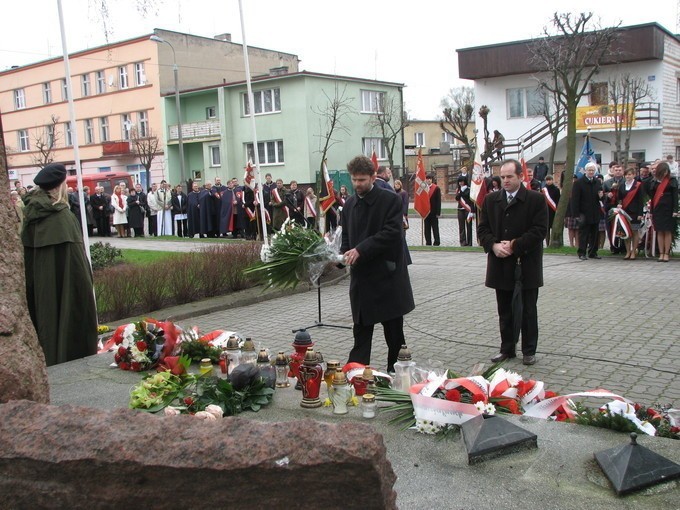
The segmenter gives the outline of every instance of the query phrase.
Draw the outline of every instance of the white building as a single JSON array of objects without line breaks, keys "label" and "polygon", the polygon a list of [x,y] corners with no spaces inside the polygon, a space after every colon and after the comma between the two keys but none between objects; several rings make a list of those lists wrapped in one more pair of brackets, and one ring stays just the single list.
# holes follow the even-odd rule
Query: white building
[{"label": "white building", "polygon": [[[614,130],[612,124],[602,123],[610,113],[608,82],[626,73],[643,78],[651,90],[650,97],[643,99],[635,113],[636,117],[631,137],[629,160],[641,162],[672,154],[677,160],[680,156],[680,39],[657,23],[619,28],[616,61],[606,61],[589,85],[589,92],[582,97],[577,114],[577,133],[586,134],[588,125],[591,129],[591,143],[598,159],[604,166],[615,158]],[[532,64],[528,46],[532,41],[524,40],[458,50],[459,78],[474,80],[476,109],[485,104],[491,109],[488,118],[489,131],[499,130],[506,139],[506,157],[517,157],[519,140],[524,140],[526,160],[534,163],[540,155],[549,160],[551,136],[540,137],[547,122],[538,111],[543,101],[537,87],[537,68]],[[555,159],[556,164],[566,161],[566,128],[559,135]],[[485,147],[481,124],[478,119],[479,147]],[[577,137],[577,158],[582,146],[581,140]]]}]

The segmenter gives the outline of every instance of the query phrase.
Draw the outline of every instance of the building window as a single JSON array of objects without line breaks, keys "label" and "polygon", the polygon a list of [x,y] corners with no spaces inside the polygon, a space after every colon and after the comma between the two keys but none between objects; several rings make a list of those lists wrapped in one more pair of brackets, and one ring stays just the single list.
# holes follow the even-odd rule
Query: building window
[{"label": "building window", "polygon": [[89,74],[85,74],[81,76],[82,93],[82,97],[86,97],[90,95],[91,95],[90,81],[90,77]]},{"label": "building window", "polygon": [[210,120],[211,119],[215,119],[217,118],[216,111],[216,106],[206,107],[206,119]]},{"label": "building window", "polygon": [[132,123],[130,114],[122,114],[121,117],[122,139],[125,140],[130,140],[130,132],[132,127]]},{"label": "building window", "polygon": [[48,147],[49,148],[53,148],[55,145],[55,133],[54,124],[50,124],[45,127],[46,140]]},{"label": "building window", "polygon": [[[276,88],[275,89],[261,90],[253,92],[254,100],[254,113],[257,114],[281,112],[280,97],[280,89]],[[247,93],[243,94],[244,102],[244,114],[249,116],[250,112],[248,97]]]},{"label": "building window", "polygon": [[544,92],[535,87],[530,87],[526,88],[506,89],[507,111],[508,119],[519,118],[534,117],[543,115],[546,103]]},{"label": "building window", "polygon": [[94,142],[94,128],[92,119],[86,119],[84,120],[85,142],[87,144],[93,144]]},{"label": "building window", "polygon": [[676,88],[677,104],[680,104],[680,79],[679,77],[676,81]]},{"label": "building window", "polygon": [[455,143],[455,140],[452,134],[447,132],[442,132],[442,139],[441,141],[446,143],[453,144]]},{"label": "building window", "polygon": [[50,82],[46,82],[42,84],[43,98],[43,102],[44,104],[48,104],[52,103],[51,87],[51,83]]},{"label": "building window", "polygon": [[109,141],[109,128],[108,117],[104,116],[99,118],[100,134],[101,143]]},{"label": "building window", "polygon": [[129,87],[127,68],[127,66],[122,66],[118,68],[119,74],[119,88],[121,89],[125,89]]},{"label": "building window", "polygon": [[22,152],[29,151],[30,149],[29,137],[28,130],[23,129],[18,131],[19,146],[19,150]]},{"label": "building window", "polygon": [[385,147],[383,139],[379,138],[362,138],[362,152],[364,156],[371,157],[372,155],[374,149],[379,160],[383,160],[387,159]]},{"label": "building window", "polygon": [[608,90],[608,82],[600,82],[598,83],[591,83],[590,96],[590,101],[591,105],[606,105],[609,103]]},{"label": "building window", "polygon": [[134,64],[135,70],[135,82],[136,86],[141,86],[146,85],[146,78],[144,66],[144,63],[140,62]]},{"label": "building window", "polygon": [[73,146],[73,135],[70,122],[66,122],[65,124],[64,122],[65,142],[65,146]]},{"label": "building window", "polygon": [[415,145],[418,147],[425,147],[425,134],[422,132],[416,132],[415,135]]},{"label": "building window", "polygon": [[384,92],[367,90],[361,90],[362,98],[362,113],[383,113],[384,98],[385,94]]},{"label": "building window", "polygon": [[61,97],[62,101],[67,101],[68,99],[68,88],[66,79],[61,79]]},{"label": "building window", "polygon": [[104,94],[106,91],[106,80],[104,71],[95,71],[96,90],[96,94]]},{"label": "building window", "polygon": [[[265,165],[280,164],[284,163],[284,149],[282,140],[276,140],[274,141],[258,142],[258,155],[260,164]],[[246,158],[254,161],[253,143],[251,143],[246,144]]]},{"label": "building window", "polygon": [[145,138],[149,136],[149,124],[148,113],[145,111],[141,111],[137,113],[138,123],[138,134],[140,138]]},{"label": "building window", "polygon": [[25,94],[24,89],[15,89],[14,92],[14,102],[15,110],[23,109],[26,108]]},{"label": "building window", "polygon": [[216,167],[221,166],[221,162],[220,147],[218,146],[209,146],[210,158],[210,166],[212,167]]}]

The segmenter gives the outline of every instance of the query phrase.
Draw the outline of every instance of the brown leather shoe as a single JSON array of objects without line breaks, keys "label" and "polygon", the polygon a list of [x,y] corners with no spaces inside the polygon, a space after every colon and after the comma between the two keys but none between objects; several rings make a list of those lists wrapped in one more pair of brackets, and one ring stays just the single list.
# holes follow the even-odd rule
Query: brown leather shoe
[{"label": "brown leather shoe", "polygon": [[523,361],[522,361],[524,365],[533,365],[536,363],[536,359],[535,355],[524,355],[523,357]]},{"label": "brown leather shoe", "polygon": [[498,363],[504,361],[508,359],[514,358],[517,356],[513,353],[499,353],[494,356],[490,360],[494,363]]}]

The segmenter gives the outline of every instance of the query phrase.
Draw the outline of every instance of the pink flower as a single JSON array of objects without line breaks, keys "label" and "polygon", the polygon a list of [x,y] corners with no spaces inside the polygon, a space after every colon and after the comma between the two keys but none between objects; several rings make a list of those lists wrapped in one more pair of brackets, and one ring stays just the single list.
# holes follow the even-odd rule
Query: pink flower
[{"label": "pink flower", "polygon": [[198,419],[208,421],[216,421],[217,419],[215,415],[209,412],[205,411],[198,411],[194,416]]},{"label": "pink flower", "polygon": [[216,419],[219,419],[223,417],[223,413],[222,408],[217,405],[211,404],[207,406],[206,407],[204,411],[214,415]]},{"label": "pink flower", "polygon": [[179,409],[169,406],[165,408],[164,411],[165,416],[175,416],[181,414]]}]

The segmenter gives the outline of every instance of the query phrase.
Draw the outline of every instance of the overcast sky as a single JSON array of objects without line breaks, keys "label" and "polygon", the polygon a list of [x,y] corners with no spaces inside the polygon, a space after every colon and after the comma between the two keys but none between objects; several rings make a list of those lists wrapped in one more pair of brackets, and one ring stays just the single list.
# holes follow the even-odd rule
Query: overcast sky
[{"label": "overcast sky", "polygon": [[[501,0],[472,1],[432,0],[405,2],[390,0],[243,0],[247,44],[297,54],[301,61],[301,70],[405,83],[405,106],[413,119],[436,119],[440,113],[440,102],[450,88],[466,83],[459,79],[455,49],[538,37],[554,12],[585,12],[592,10],[605,26],[621,21],[625,26],[656,21],[672,32],[676,32],[678,0],[649,0],[642,2],[615,0],[535,0],[510,2]],[[111,32],[109,42],[135,37],[159,28],[211,37],[229,31],[234,42],[243,42],[237,0],[108,0]],[[18,0],[10,10],[5,6],[0,24],[0,70],[61,55],[61,43],[56,0]],[[72,52],[107,43],[96,7],[103,0],[62,0],[66,26],[68,51]],[[140,3],[160,6],[157,11],[142,17],[135,6]]]}]

